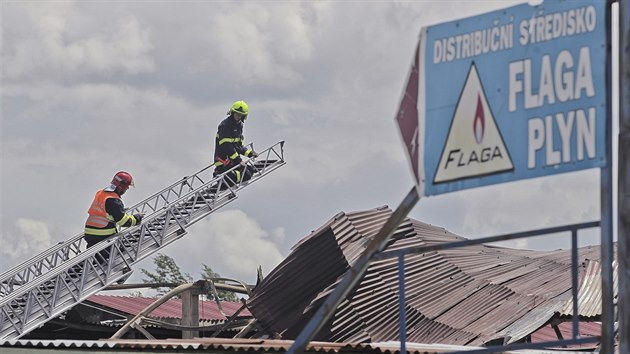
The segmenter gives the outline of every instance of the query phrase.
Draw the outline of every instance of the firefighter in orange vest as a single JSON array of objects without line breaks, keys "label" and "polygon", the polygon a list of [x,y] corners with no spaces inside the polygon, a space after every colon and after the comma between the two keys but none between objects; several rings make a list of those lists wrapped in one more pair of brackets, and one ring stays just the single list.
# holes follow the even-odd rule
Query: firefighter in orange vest
[{"label": "firefighter in orange vest", "polygon": [[[113,178],[109,186],[97,192],[91,205],[88,211],[89,216],[85,224],[84,240],[86,241],[88,248],[116,234],[120,227],[130,227],[140,224],[144,214],[141,213],[133,215],[125,213],[124,206],[121,197],[129,187],[134,185],[132,176],[128,172],[120,171]],[[109,258],[108,251],[102,254],[105,258]]]}]

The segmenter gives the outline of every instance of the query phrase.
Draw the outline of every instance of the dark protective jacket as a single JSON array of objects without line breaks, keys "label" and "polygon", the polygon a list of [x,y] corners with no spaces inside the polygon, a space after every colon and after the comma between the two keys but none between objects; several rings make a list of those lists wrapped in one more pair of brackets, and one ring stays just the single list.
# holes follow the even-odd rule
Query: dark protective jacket
[{"label": "dark protective jacket", "polygon": [[89,215],[85,227],[85,235],[101,236],[105,238],[114,234],[117,232],[118,227],[128,227],[140,224],[143,215],[137,214],[133,215],[125,213],[124,206],[122,201],[117,193],[103,190],[99,190],[96,194],[94,199],[88,211]]},{"label": "dark protective jacket", "polygon": [[217,172],[221,173],[240,163],[242,159],[241,160],[240,154],[248,157],[252,154],[252,150],[246,148],[243,144],[243,123],[237,121],[230,115],[219,124],[215,142],[215,149],[214,164]]}]

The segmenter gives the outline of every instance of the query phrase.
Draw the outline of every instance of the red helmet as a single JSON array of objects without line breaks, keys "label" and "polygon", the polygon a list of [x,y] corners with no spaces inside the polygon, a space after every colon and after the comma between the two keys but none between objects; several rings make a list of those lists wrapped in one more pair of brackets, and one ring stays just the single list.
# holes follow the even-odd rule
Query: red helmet
[{"label": "red helmet", "polygon": [[129,187],[130,186],[134,186],[133,179],[133,178],[129,173],[124,171],[119,171],[121,172],[116,173],[111,182],[111,184],[115,186],[119,189],[123,191],[126,191]]}]

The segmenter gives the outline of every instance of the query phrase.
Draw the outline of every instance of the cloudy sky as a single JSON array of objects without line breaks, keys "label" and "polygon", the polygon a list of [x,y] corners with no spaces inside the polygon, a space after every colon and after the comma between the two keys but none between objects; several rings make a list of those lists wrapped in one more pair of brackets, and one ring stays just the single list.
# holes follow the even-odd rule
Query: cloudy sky
[{"label": "cloudy sky", "polygon": [[[291,246],[339,212],[367,209],[387,205],[394,210],[414,183],[394,119],[421,27],[519,4],[525,1],[155,1],[1,1],[2,58],[1,91],[1,188],[0,271],[4,271],[56,243],[82,232],[87,209],[97,189],[106,186],[114,173],[122,169],[132,173],[137,185],[124,196],[125,204],[132,205],[173,182],[212,163],[216,127],[233,101],[243,99],[250,104],[250,116],[245,125],[245,138],[259,150],[285,139],[286,165],[243,191],[237,200],[190,228],[187,236],[164,250],[195,278],[204,262],[224,276],[252,282],[259,263],[266,274],[290,252]],[[409,216],[471,238],[599,219],[599,170],[588,171],[476,189],[422,199]],[[567,235],[524,240],[509,245],[539,249],[568,247]],[[599,234],[596,230],[583,233],[582,244],[598,242]],[[153,268],[149,259],[140,267]]]}]

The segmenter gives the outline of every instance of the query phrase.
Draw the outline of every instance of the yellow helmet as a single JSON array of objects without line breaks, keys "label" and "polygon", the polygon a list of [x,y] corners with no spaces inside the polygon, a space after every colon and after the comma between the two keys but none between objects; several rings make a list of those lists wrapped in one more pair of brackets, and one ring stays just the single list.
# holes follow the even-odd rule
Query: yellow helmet
[{"label": "yellow helmet", "polygon": [[247,103],[241,100],[233,103],[233,104],[228,112],[228,114],[230,114],[234,112],[244,115],[242,116],[247,116],[248,114],[248,107]]}]

